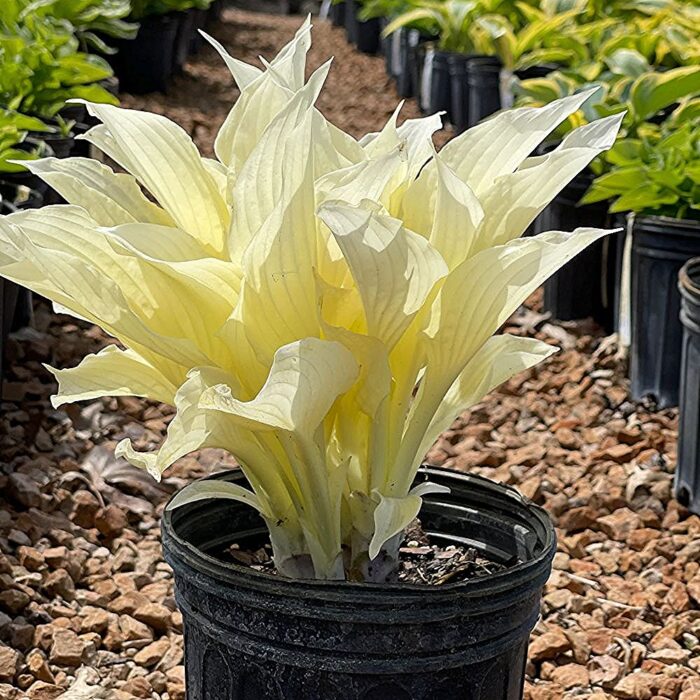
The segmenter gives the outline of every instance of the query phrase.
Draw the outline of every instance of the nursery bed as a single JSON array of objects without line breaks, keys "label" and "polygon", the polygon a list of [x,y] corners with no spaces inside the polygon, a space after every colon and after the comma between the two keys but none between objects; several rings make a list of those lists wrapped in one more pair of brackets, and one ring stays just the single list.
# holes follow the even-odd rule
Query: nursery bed
[{"label": "nursery bed", "polygon": [[[700,696],[700,522],[670,498],[676,450],[677,414],[630,402],[617,345],[587,322],[554,325],[540,312],[537,295],[508,323],[508,332],[537,336],[564,348],[541,368],[519,375],[461,417],[431,450],[428,461],[478,473],[514,485],[552,514],[559,529],[560,548],[543,601],[542,618],[533,634],[525,697],[540,700],[575,697],[691,700]],[[48,400],[55,387],[40,362],[66,367],[109,341],[100,331],[56,315],[42,304],[37,307],[35,329],[24,329],[9,342],[9,372],[0,413],[0,633],[0,699],[56,698],[68,687],[98,686],[88,697],[184,699],[181,617],[175,610],[171,574],[160,553],[158,520],[165,498],[187,479],[231,463],[219,450],[181,459],[161,484],[113,458],[113,445],[127,434],[140,449],[157,446],[173,413],[169,408],[134,398],[100,400],[53,410]],[[332,121],[357,136],[380,127],[394,110],[398,97],[385,76],[382,58],[359,55],[345,43],[342,32],[317,21],[311,65],[330,53],[336,56],[326,93],[318,105]],[[188,65],[167,96],[124,97],[125,105],[163,112],[183,125],[207,153],[235,94],[227,71],[212,51],[204,48]],[[215,35],[239,57],[271,56],[291,37],[300,19],[228,11]],[[414,103],[406,103],[402,116],[418,116]]]}]

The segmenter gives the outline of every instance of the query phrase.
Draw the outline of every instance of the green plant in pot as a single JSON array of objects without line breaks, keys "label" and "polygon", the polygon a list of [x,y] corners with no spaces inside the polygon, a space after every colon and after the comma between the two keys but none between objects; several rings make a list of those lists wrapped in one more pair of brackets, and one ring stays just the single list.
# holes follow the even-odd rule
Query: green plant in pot
[{"label": "green plant in pot", "polygon": [[630,212],[627,245],[629,280],[629,296],[625,295],[624,319],[629,325],[631,390],[635,399],[650,396],[662,407],[678,405],[682,330],[679,318],[681,301],[677,286],[678,273],[687,260],[700,254],[700,99],[686,99],[662,124],[640,123],[633,134],[619,140],[604,159],[607,166],[605,172],[595,180],[583,202],[611,201],[610,212]]},{"label": "green plant in pot", "polygon": [[[384,687],[396,697],[446,697],[450,689],[466,695],[485,682],[509,699],[520,696],[525,651],[556,545],[548,516],[510,489],[476,477],[419,467],[427,449],[458,413],[515,373],[530,368],[556,350],[540,341],[495,333],[545,277],[608,231],[590,228],[518,239],[535,216],[574,175],[614,141],[621,117],[612,115],[572,133],[550,155],[529,158],[536,145],[588,97],[582,94],[545,107],[502,113],[435,152],[431,136],[440,126],[439,115],[397,124],[396,113],[382,130],[356,141],[329,123],[314,106],[330,66],[326,62],[304,82],[311,27],[307,24],[264,70],[237,61],[216,44],[242,91],[215,140],[216,159],[202,158],[184,131],[162,116],[90,103],[89,110],[103,122],[85,137],[129,172],[118,174],[90,159],[38,160],[29,166],[71,204],[0,218],[0,274],[27,285],[79,317],[98,324],[119,341],[70,369],[52,369],[60,385],[54,406],[101,396],[142,395],[176,406],[165,441],[156,452],[140,452],[125,438],[116,452],[157,478],[178,458],[206,447],[224,448],[236,457],[242,469],[194,483],[169,502],[163,526],[165,555],[176,569],[178,594],[186,622],[189,697],[370,697]],[[473,545],[504,568],[492,577],[455,582],[443,588],[396,583],[402,532],[418,516],[439,541]],[[221,554],[229,544],[257,545],[271,543],[276,574],[262,573],[225,561]]]}]

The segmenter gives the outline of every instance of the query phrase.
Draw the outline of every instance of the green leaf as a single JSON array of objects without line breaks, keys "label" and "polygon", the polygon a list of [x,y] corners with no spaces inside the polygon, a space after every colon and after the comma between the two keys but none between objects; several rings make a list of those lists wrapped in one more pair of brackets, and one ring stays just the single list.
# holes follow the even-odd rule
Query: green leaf
[{"label": "green leaf", "polygon": [[630,95],[632,108],[638,120],[647,119],[667,107],[679,101],[684,97],[700,92],[700,66],[688,66],[670,70],[664,73],[652,73],[646,74],[637,79],[631,89]]}]

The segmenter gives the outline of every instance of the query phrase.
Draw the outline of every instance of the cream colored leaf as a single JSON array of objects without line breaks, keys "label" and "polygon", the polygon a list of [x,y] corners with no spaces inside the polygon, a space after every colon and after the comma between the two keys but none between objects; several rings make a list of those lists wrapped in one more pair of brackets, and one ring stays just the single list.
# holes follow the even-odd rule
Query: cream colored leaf
[{"label": "cream colored leaf", "polygon": [[546,155],[526,160],[518,171],[511,174],[500,176],[481,200],[485,214],[476,234],[474,252],[496,245],[503,244],[521,235],[537,216],[564,187],[598,155],[613,146],[624,114],[618,114],[586,125],[569,133],[558,148]]},{"label": "cream colored leaf", "polygon": [[109,154],[144,186],[173,219],[176,224],[218,253],[225,251],[229,212],[216,182],[209,173],[193,142],[183,129],[161,115],[123,109],[114,106],[87,103],[88,112],[101,120],[108,131],[110,142],[116,143],[117,151]]},{"label": "cream colored leaf", "polygon": [[243,91],[252,83],[263,74],[262,70],[254,66],[244,62],[231,56],[221,43],[205,32],[200,29],[200,33],[204,38],[217,52],[226,64],[234,79],[239,89]]},{"label": "cream colored leaf", "polygon": [[370,560],[376,558],[384,544],[393,537],[401,532],[415,519],[419,512],[422,504],[422,499],[417,495],[411,495],[401,498],[385,496],[375,491],[373,495],[380,500],[374,511],[374,519],[375,527],[368,551]]},{"label": "cream colored leaf", "polygon": [[155,368],[131,349],[122,350],[113,345],[109,345],[98,353],[87,355],[75,368],[57,369],[45,365],[58,381],[58,393],[50,399],[55,409],[64,404],[107,396],[138,396],[145,397],[168,404],[173,404],[177,386],[165,377]]},{"label": "cream colored leaf", "polygon": [[266,511],[259,499],[253,492],[237,484],[220,480],[205,480],[196,481],[186,486],[171,499],[167,505],[166,510],[173,510],[187,504],[203,500],[216,499],[226,499],[241,502],[252,507],[266,517],[272,517]]},{"label": "cream colored leaf", "polygon": [[441,153],[447,163],[457,174],[480,197],[490,188],[498,176],[513,172],[555,128],[569,116],[578,110],[598,88],[593,89],[555,101],[541,108],[520,108],[501,112],[490,119],[466,131],[446,144]]},{"label": "cream colored leaf", "polygon": [[251,401],[245,402],[235,399],[229,386],[222,384],[203,392],[199,406],[235,416],[238,424],[254,431],[282,430],[297,433],[307,438],[312,436],[338,396],[348,390],[357,378],[357,365],[351,353],[340,343],[312,338],[307,338],[280,348],[275,355],[268,379],[257,396]]},{"label": "cream colored leaf", "polygon": [[174,226],[173,220],[165,211],[148,200],[143,194],[135,179],[128,174],[116,173],[108,167],[93,159],[79,157],[59,159],[53,157],[23,162],[26,167],[60,194],[67,202],[84,208],[99,225],[106,226],[138,222],[160,224],[167,226]]},{"label": "cream colored leaf", "polygon": [[321,218],[331,230],[347,261],[362,299],[366,317],[368,334],[378,338],[390,349],[394,346],[428,297],[436,282],[447,273],[447,267],[440,255],[424,238],[402,227],[401,221],[365,209],[349,207],[340,202],[328,202],[318,211]]}]

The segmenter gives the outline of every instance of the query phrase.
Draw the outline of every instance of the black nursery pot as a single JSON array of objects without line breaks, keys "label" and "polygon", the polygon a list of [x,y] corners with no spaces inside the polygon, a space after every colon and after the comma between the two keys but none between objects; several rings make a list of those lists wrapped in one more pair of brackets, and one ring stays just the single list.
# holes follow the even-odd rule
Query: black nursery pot
[{"label": "black nursery pot", "polygon": [[675,475],[675,491],[677,499],[694,513],[700,514],[700,258],[694,258],[685,264],[679,275],[679,289],[681,296],[681,312],[680,317],[683,328],[680,385],[678,462]]},{"label": "black nursery pot", "polygon": [[133,94],[144,94],[157,91],[165,92],[173,70],[173,58],[175,41],[178,29],[178,18],[173,13],[169,14],[148,16],[140,20],[140,26],[136,37],[131,40],[120,40],[115,43],[116,55],[106,57],[110,62],[119,81],[120,89]]},{"label": "black nursery pot", "polygon": [[[4,376],[4,367],[3,363],[5,342],[10,332],[27,325],[31,321],[32,311],[32,296],[29,290],[0,277],[0,399],[2,395],[2,380]],[[41,206],[43,202],[42,194],[34,190],[28,190],[24,187],[20,188],[10,182],[0,180],[0,194],[3,198],[0,202],[0,214],[4,215],[13,213],[20,210],[37,208]]]},{"label": "black nursery pot", "polygon": [[452,122],[451,95],[451,87],[449,69],[449,61],[450,53],[437,50],[433,45],[426,45],[425,50],[422,76],[420,88],[420,108],[426,114],[432,114],[442,111],[446,112],[446,120]]},{"label": "black nursery pot", "polygon": [[360,6],[357,0],[345,0],[344,4],[345,6],[344,24],[346,32],[346,38],[349,43],[356,44],[358,40],[359,30],[359,21],[357,16]]},{"label": "black nursery pot", "polygon": [[467,63],[468,105],[467,115],[468,119],[467,126],[472,126],[501,109],[501,83],[500,78],[502,65],[501,60],[494,56],[474,56],[469,59]]},{"label": "black nursery pot", "polygon": [[631,392],[634,399],[652,396],[660,408],[678,406],[682,340],[682,328],[680,320],[681,296],[677,285],[678,275],[682,267],[689,259],[700,255],[700,222],[661,217],[636,217],[633,226],[631,265],[631,338],[630,361]]},{"label": "black nursery pot", "polygon": [[[404,584],[375,584],[289,580],[224,561],[216,555],[232,542],[259,546],[266,538],[262,520],[250,507],[228,500],[199,501],[164,514],[162,522],[163,553],[175,572],[176,596],[184,621],[187,700],[360,700],[432,700],[436,698],[469,698],[475,700],[520,700],[522,693],[529,633],[538,619],[541,590],[549,575],[556,546],[554,530],[546,513],[510,488],[485,479],[436,468],[422,468],[419,478],[450,486],[451,494],[426,495],[419,518],[434,543],[472,545],[509,568],[491,576],[436,587]],[[245,484],[241,473],[235,471],[210,477]]]},{"label": "black nursery pot", "polygon": [[379,18],[373,18],[366,21],[358,21],[357,49],[361,52],[370,55],[374,55],[378,53],[380,48],[380,40],[381,28]]},{"label": "black nursery pot", "polygon": [[463,132],[469,125],[469,106],[470,94],[467,77],[467,67],[470,57],[462,54],[449,54],[447,58],[449,77],[450,75],[450,117],[454,130],[458,133]]},{"label": "black nursery pot", "polygon": [[[607,331],[613,330],[618,244],[617,239],[625,234],[613,234],[591,244],[546,281],[544,287],[544,310],[550,312],[554,318],[566,321],[591,317]],[[557,230],[569,231],[581,227],[607,228],[608,223],[607,202],[579,206],[579,202],[590,186],[594,178],[590,171],[584,171],[573,179],[539,216],[535,226],[538,232]]]},{"label": "black nursery pot", "polygon": [[173,52],[173,72],[181,72],[190,52],[191,43],[195,33],[196,13],[195,9],[192,8],[187,10],[175,13],[177,20],[177,29],[175,37]]},{"label": "black nursery pot", "polygon": [[345,27],[345,21],[346,5],[344,0],[341,2],[330,5],[328,16],[333,26],[340,27]]}]

